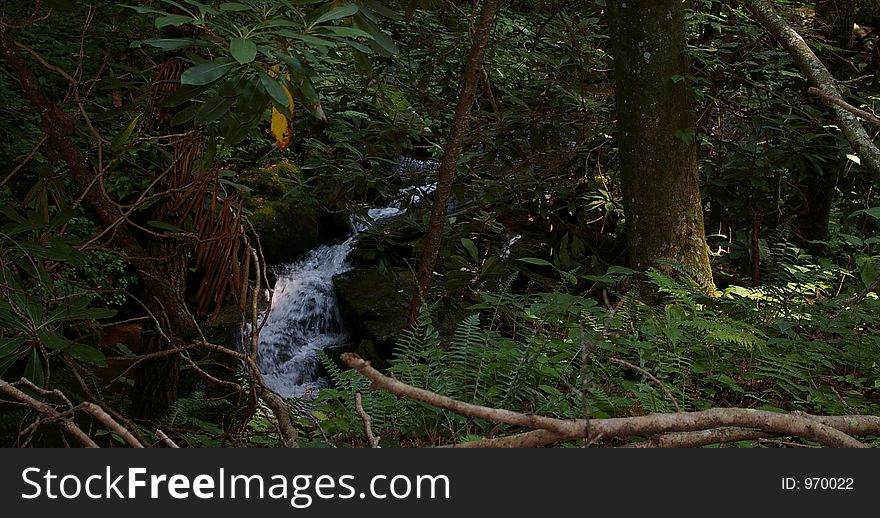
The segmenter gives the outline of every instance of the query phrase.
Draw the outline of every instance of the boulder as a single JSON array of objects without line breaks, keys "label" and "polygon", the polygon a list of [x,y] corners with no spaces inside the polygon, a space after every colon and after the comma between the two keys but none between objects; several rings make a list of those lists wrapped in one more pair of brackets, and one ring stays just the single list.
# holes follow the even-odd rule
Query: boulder
[{"label": "boulder", "polygon": [[265,259],[268,264],[273,265],[294,262],[317,245],[330,243],[348,236],[352,227],[344,210],[331,211],[303,205],[294,200],[283,200],[268,202],[261,208],[254,211],[250,218],[256,232],[259,236]]},{"label": "boulder", "polygon": [[371,342],[374,349],[381,356],[390,357],[396,339],[405,326],[409,307],[413,295],[414,283],[412,272],[404,268],[395,268],[390,271],[380,271],[376,268],[353,270],[335,278],[334,283],[340,313],[350,332],[353,343]]}]

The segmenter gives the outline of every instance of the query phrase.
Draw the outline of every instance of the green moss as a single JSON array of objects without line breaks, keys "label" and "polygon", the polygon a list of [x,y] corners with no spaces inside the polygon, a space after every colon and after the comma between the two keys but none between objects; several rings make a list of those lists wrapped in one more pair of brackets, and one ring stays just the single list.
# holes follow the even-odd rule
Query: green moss
[{"label": "green moss", "polygon": [[266,198],[278,198],[286,194],[289,189],[289,181],[302,174],[299,166],[283,161],[264,168],[258,168],[245,170],[239,175],[238,182],[252,189],[252,197],[257,198],[261,197]]}]

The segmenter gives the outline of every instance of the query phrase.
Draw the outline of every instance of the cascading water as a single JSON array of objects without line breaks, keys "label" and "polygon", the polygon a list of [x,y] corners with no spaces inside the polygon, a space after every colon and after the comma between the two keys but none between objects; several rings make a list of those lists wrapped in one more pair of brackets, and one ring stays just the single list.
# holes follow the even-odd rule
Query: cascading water
[{"label": "cascading water", "polygon": [[340,317],[332,282],[333,276],[348,271],[351,267],[348,259],[355,236],[353,235],[341,244],[320,246],[312,250],[303,260],[287,266],[279,272],[273,294],[270,312],[260,334],[259,355],[259,366],[267,386],[283,397],[307,397],[315,394],[326,385],[326,380],[319,377],[320,357],[319,352],[328,347],[344,343],[347,337]]},{"label": "cascading water", "polygon": [[[258,365],[268,387],[284,398],[315,396],[320,389],[328,386],[328,380],[320,376],[320,352],[329,347],[344,344],[348,338],[340,316],[333,284],[333,277],[351,270],[349,256],[358,233],[366,229],[369,225],[354,223],[355,232],[343,242],[335,245],[321,245],[310,251],[304,259],[284,267],[278,273],[269,314],[260,334]],[[368,215],[374,222],[403,214],[409,204],[416,203],[435,188],[436,184],[402,190],[397,200],[388,207],[369,209]],[[399,164],[403,167],[425,169],[425,164],[436,164],[428,161],[411,161]]]}]

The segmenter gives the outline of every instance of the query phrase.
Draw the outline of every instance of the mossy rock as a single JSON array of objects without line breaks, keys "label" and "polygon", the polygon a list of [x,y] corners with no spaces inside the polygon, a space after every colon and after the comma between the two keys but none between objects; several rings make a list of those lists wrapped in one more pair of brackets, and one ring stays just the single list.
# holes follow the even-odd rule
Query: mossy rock
[{"label": "mossy rock", "polygon": [[286,180],[290,180],[302,174],[301,169],[297,166],[288,162],[280,162],[267,167],[250,169],[244,171],[239,174],[237,180],[239,183],[248,187],[253,190],[251,196],[258,197],[278,198],[285,195],[290,188]]},{"label": "mossy rock", "polygon": [[331,243],[344,238],[350,234],[351,228],[347,213],[342,210],[332,211],[320,210],[316,207],[303,204],[294,199],[284,199],[277,201],[267,202],[263,207],[254,211],[249,218],[260,240],[266,262],[272,265],[289,263],[297,260],[310,250],[321,244]]},{"label": "mossy rock", "polygon": [[358,343],[369,341],[375,350],[373,354],[389,358],[396,339],[406,324],[409,306],[412,299],[414,284],[412,273],[405,268],[396,268],[391,271],[382,272],[375,268],[370,268],[351,271],[335,278],[334,283],[338,303],[343,320],[349,328],[354,342]]}]

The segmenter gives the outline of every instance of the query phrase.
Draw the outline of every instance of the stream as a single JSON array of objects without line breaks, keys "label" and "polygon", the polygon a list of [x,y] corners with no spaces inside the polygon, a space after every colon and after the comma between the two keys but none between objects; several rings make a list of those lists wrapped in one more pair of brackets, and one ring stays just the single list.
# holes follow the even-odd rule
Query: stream
[{"label": "stream", "polygon": [[[376,222],[404,214],[409,205],[418,202],[435,188],[436,183],[423,186],[404,188],[389,206],[368,209],[367,213],[372,223],[353,222],[354,231],[342,243],[317,246],[297,262],[281,266],[277,271],[277,280],[273,290],[271,308],[260,335],[258,365],[268,387],[284,398],[314,398],[330,381],[321,375],[321,352],[329,347],[345,344],[348,339],[345,324],[341,318],[333,285],[333,278],[353,269],[350,257],[358,235]],[[437,162],[409,159],[402,159],[397,166],[423,171],[427,168],[435,166]]]}]

